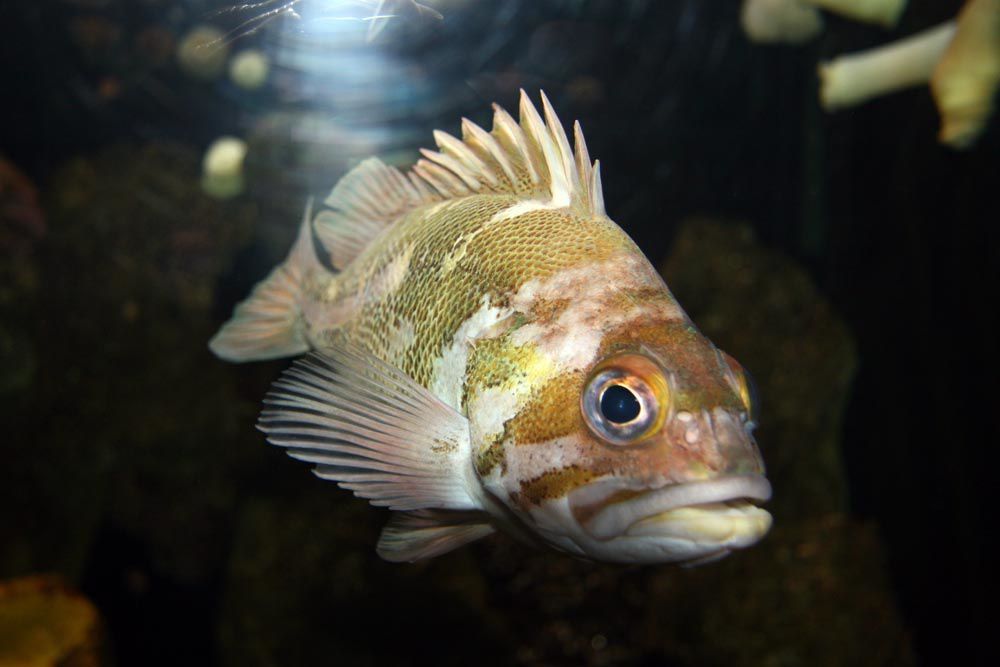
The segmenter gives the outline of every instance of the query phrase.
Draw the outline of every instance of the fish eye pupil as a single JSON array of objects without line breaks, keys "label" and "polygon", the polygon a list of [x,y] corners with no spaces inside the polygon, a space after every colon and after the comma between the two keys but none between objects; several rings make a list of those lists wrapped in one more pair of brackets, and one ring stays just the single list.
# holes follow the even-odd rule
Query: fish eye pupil
[{"label": "fish eye pupil", "polygon": [[609,421],[618,424],[630,422],[640,414],[640,404],[633,392],[624,386],[616,384],[607,388],[603,393],[600,400],[600,407],[602,415]]}]

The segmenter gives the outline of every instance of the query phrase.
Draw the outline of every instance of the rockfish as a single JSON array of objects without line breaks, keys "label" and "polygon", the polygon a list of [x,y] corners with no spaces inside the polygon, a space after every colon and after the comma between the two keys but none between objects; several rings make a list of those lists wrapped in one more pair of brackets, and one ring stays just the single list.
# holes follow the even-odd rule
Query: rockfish
[{"label": "rockfish", "polygon": [[757,506],[772,493],[753,435],[755,407],[748,374],[697,330],[639,248],[605,213],[598,162],[592,163],[578,122],[573,147],[544,93],[542,115],[522,91],[519,123],[497,105],[491,133],[464,119],[461,139],[435,131],[438,151],[429,151],[406,173],[370,157],[344,176],[316,211],[309,207],[290,255],[241,303],[209,345],[224,360],[243,361],[309,354],[294,362],[268,393],[258,426],[292,457],[315,465],[315,474],[393,511],[376,550],[389,561],[412,561],[438,555],[501,529],[523,540],[587,559],[621,563],[706,562],[757,542],[770,528],[771,515]]}]

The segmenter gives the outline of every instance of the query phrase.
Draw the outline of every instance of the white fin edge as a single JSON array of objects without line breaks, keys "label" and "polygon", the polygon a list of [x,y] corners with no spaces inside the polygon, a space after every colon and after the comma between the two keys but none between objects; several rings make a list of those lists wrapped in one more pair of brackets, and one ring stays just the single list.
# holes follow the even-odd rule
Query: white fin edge
[{"label": "white fin edge", "polygon": [[272,444],[287,448],[290,457],[316,464],[316,475],[330,480],[377,505],[396,510],[434,509],[473,510],[481,509],[472,462],[468,420],[396,368],[353,346],[339,345],[298,359],[270,389],[258,425]]},{"label": "white fin edge", "polygon": [[492,534],[495,530],[486,520],[485,514],[475,512],[458,512],[426,510],[394,513],[382,531],[376,551],[381,558],[391,562],[413,562],[442,555],[464,545]]}]

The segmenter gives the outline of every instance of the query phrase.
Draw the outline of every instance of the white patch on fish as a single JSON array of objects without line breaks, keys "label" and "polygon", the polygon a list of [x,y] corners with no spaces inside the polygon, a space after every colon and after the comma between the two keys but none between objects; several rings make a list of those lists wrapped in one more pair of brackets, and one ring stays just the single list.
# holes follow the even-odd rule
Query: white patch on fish
[{"label": "white patch on fish", "polygon": [[512,219],[531,212],[545,210],[553,210],[566,207],[563,202],[546,202],[535,200],[527,200],[513,205],[496,213],[492,216],[487,224],[492,224]]},{"label": "white patch on fish", "polygon": [[578,436],[564,436],[544,442],[521,446],[508,446],[504,448],[504,471],[501,475],[497,466],[483,481],[485,487],[499,497],[507,498],[517,495],[521,490],[522,484],[547,473],[561,470],[574,465],[586,465],[588,456],[577,446]]},{"label": "white patch on fish", "polygon": [[365,283],[360,291],[365,294],[363,301],[367,303],[373,300],[381,300],[394,292],[403,284],[409,270],[410,261],[414,251],[414,246],[410,244],[401,250],[399,254],[377,272]]},{"label": "white patch on fish", "polygon": [[468,234],[462,236],[456,243],[452,250],[442,263],[441,273],[446,274],[452,271],[458,266],[460,261],[467,256],[469,247],[478,236],[489,229],[495,224],[515,218],[526,213],[541,210],[550,210],[557,207],[551,204],[535,200],[519,202],[497,212],[485,223]]},{"label": "white patch on fish", "polygon": [[450,344],[442,350],[441,355],[433,361],[433,373],[430,388],[433,393],[449,406],[457,410],[461,410],[461,400],[466,374],[470,345],[484,336],[496,331],[495,326],[513,313],[513,308],[493,306],[489,294],[483,296],[480,308],[462,323],[455,333]]},{"label": "white patch on fish", "polygon": [[522,406],[527,402],[529,395],[526,390],[531,386],[525,385],[525,391],[518,392],[508,387],[488,387],[470,397],[467,411],[469,415],[475,415],[475,419],[472,423],[471,427],[474,442],[491,442],[495,436],[503,432],[505,423],[516,416]]},{"label": "white patch on fish", "polygon": [[564,299],[569,300],[569,304],[559,315],[555,323],[528,323],[513,333],[512,340],[517,345],[533,344],[562,368],[569,370],[585,368],[594,361],[605,332],[635,318],[654,312],[664,320],[686,319],[686,315],[675,302],[634,303],[632,308],[624,309],[608,307],[608,301],[626,288],[647,285],[662,282],[658,275],[648,273],[648,264],[643,258],[632,253],[623,253],[610,260],[563,271],[543,281],[535,280],[525,283],[514,296],[512,303],[516,310],[529,313],[536,303]]}]

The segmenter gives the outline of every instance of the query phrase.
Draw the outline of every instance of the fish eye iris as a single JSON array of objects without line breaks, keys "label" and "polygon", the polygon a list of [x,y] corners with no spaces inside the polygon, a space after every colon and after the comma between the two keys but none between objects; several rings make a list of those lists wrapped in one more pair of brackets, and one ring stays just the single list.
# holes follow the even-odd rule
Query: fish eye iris
[{"label": "fish eye iris", "polygon": [[614,423],[620,424],[629,422],[635,419],[640,413],[640,403],[632,391],[622,385],[616,384],[610,386],[604,391],[600,401],[601,414],[608,420]]},{"label": "fish eye iris", "polygon": [[590,432],[605,444],[617,446],[628,446],[641,443],[660,429],[667,410],[669,396],[667,380],[659,366],[645,355],[627,352],[609,357],[596,366],[580,395],[580,408],[582,416]]}]

